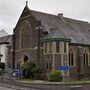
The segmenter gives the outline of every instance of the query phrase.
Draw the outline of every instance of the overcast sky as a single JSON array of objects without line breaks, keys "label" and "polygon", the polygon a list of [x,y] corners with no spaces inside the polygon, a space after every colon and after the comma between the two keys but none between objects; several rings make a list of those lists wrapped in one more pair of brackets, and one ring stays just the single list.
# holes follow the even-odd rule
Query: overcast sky
[{"label": "overcast sky", "polygon": [[[28,7],[32,10],[33,10],[49,13],[58,15],[56,14],[60,13],[63,13],[65,17],[73,18],[75,19],[84,20],[90,22],[90,0],[28,0]],[[19,18],[21,13],[22,13],[23,8],[25,7],[26,1],[27,0],[0,0],[0,30],[3,29],[4,29],[10,34],[12,34],[13,29],[15,26]]]}]

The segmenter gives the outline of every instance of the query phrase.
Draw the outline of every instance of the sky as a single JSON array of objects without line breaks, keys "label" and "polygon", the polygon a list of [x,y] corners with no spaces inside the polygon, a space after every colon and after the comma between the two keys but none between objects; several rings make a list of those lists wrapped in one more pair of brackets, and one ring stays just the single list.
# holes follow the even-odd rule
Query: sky
[{"label": "sky", "polygon": [[[43,12],[57,15],[59,13],[63,13],[63,16],[79,20],[82,20],[90,22],[90,0],[27,0],[28,2],[28,7],[32,10],[39,11]],[[14,33],[13,32],[13,27],[14,29],[20,16],[26,4],[26,0],[0,0],[0,30],[4,29],[5,30],[10,34]]]}]

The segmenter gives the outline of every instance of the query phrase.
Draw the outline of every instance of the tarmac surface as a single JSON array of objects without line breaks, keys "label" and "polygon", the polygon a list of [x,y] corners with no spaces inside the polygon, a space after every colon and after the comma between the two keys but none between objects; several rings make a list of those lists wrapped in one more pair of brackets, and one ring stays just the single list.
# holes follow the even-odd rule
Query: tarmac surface
[{"label": "tarmac surface", "polygon": [[9,88],[1,86],[0,85],[0,90],[17,90],[15,89]]},{"label": "tarmac surface", "polygon": [[37,89],[24,89],[14,88],[10,88],[2,86],[0,86],[0,90],[39,90]]},{"label": "tarmac surface", "polygon": [[5,85],[1,84],[0,86],[0,90],[41,90],[39,89],[26,88],[16,87]]}]

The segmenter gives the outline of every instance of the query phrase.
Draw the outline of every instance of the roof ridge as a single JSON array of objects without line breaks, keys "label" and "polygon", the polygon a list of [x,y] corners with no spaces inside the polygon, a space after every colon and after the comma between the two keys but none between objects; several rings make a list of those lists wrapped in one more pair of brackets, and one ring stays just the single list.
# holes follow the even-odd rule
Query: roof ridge
[{"label": "roof ridge", "polygon": [[[63,19],[68,19],[73,20],[79,22],[90,23],[88,21],[80,20],[68,17],[63,16]],[[50,13],[38,11],[35,10],[31,10],[29,11],[41,13],[43,14],[50,15],[58,17],[59,16],[51,13]]]},{"label": "roof ridge", "polygon": [[34,10],[30,10],[33,12],[36,12],[48,15],[57,16],[57,15],[45,12],[38,11]]}]

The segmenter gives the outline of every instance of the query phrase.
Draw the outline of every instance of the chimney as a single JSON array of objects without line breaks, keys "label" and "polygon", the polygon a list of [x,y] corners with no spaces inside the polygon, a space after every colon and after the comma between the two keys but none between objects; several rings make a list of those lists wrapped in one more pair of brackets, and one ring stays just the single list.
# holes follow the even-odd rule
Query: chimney
[{"label": "chimney", "polygon": [[63,13],[59,13],[58,16],[59,20],[60,19],[63,17]]}]

